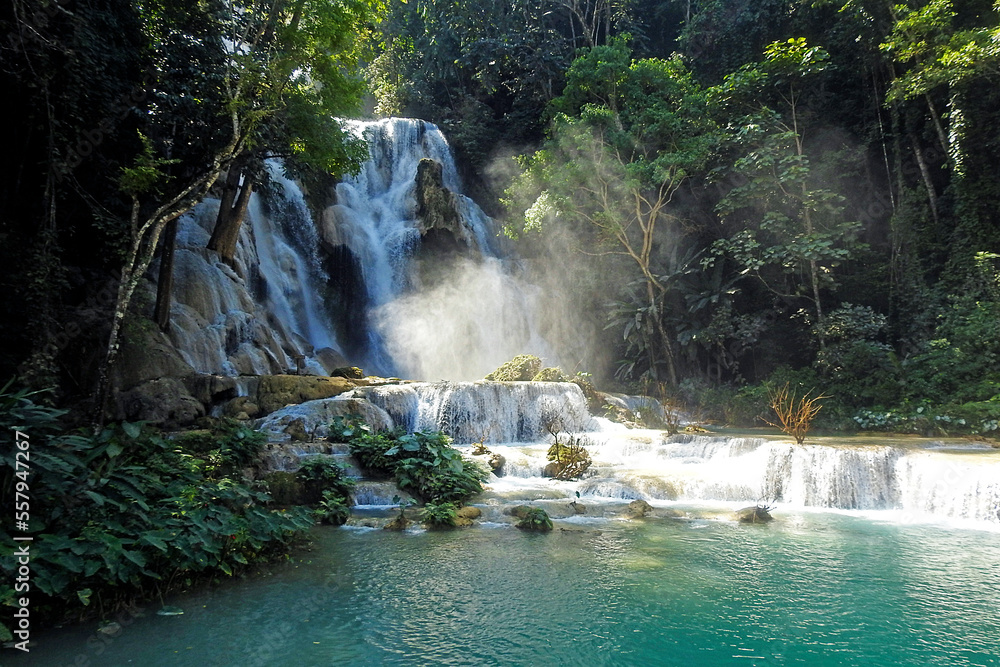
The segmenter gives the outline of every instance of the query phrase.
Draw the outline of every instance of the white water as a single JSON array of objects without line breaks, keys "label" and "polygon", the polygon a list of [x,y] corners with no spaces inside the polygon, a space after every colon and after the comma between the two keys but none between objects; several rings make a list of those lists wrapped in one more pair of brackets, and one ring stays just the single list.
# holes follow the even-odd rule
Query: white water
[{"label": "white water", "polygon": [[[480,378],[517,354],[532,353],[557,363],[548,346],[536,330],[538,289],[518,279],[497,252],[497,231],[492,220],[470,199],[462,195],[457,171],[447,142],[438,127],[420,120],[392,118],[372,122],[349,121],[349,128],[369,141],[369,157],[356,177],[346,177],[337,187],[337,204],[330,209],[338,240],[346,245],[360,261],[368,302],[368,365],[377,372],[424,380]],[[443,164],[443,186],[455,194],[461,223],[455,239],[469,249],[467,256],[435,260],[431,277],[421,276],[413,259],[422,237],[415,198],[417,166],[424,157]]]},{"label": "white water", "polygon": [[892,512],[894,521],[912,521],[949,519],[971,521],[1000,528],[1000,452],[986,449],[965,451],[929,446],[822,444],[797,445],[787,441],[757,438],[683,435],[669,436],[659,431],[617,431],[580,434],[594,462],[586,476],[579,481],[557,483],[540,476],[546,462],[544,444],[510,443],[490,449],[506,457],[505,476],[491,481],[491,489],[501,496],[509,492],[523,497],[526,488],[535,488],[546,498],[554,487],[571,497],[578,491],[581,497],[687,503],[719,502],[739,506],[762,502],[780,507]]}]

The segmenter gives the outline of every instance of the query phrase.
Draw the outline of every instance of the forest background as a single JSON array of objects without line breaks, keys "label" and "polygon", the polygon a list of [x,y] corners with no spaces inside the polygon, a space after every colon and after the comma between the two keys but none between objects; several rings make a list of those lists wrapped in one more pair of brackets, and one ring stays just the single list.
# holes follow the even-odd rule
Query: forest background
[{"label": "forest background", "polygon": [[[57,388],[51,400],[76,407],[103,387],[124,327],[164,325],[170,308],[131,299],[152,261],[171,248],[173,221],[211,191],[229,199],[210,246],[231,261],[243,201],[255,187],[268,187],[262,160],[278,156],[315,193],[335,175],[356,169],[363,152],[333,119],[362,114],[415,116],[439,124],[451,142],[474,197],[501,221],[522,256],[560,264],[574,279],[565,297],[578,312],[598,312],[606,356],[585,367],[602,382],[663,395],[729,423],[753,423],[767,387],[784,384],[827,394],[827,425],[995,433],[1000,410],[1000,181],[996,173],[1000,108],[998,7],[990,2],[777,1],[530,0],[505,3],[428,1],[133,2],[17,0],[3,22],[3,81],[12,121],[0,197],[3,226],[0,372],[32,389]],[[171,287],[160,277],[161,300]]]}]

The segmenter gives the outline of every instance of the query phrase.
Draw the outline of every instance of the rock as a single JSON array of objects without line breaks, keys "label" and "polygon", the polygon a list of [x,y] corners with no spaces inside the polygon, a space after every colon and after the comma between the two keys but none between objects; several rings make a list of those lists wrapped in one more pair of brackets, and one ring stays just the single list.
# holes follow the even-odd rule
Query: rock
[{"label": "rock", "polygon": [[284,432],[290,437],[292,441],[303,442],[307,442],[311,440],[311,435],[306,429],[303,418],[298,418],[293,420],[285,427]]},{"label": "rock", "polygon": [[520,505],[504,509],[503,513],[518,519],[522,519],[527,516],[532,508],[527,505]]},{"label": "rock", "polygon": [[592,414],[599,415],[603,409],[604,403],[603,396],[594,386],[591,382],[584,377],[577,375],[569,381],[578,385],[581,389],[587,401],[589,410]]},{"label": "rock", "polygon": [[117,386],[127,390],[150,380],[168,377],[180,378],[194,374],[194,369],[186,363],[165,334],[154,327],[151,331],[143,329],[139,341],[133,341],[126,337],[121,344],[113,372]]},{"label": "rock", "polygon": [[463,246],[476,252],[480,249],[472,229],[463,222],[459,212],[457,196],[443,186],[443,167],[441,163],[429,158],[424,158],[417,164],[416,187],[417,217],[420,223],[420,233],[425,241],[437,246]]},{"label": "rock", "polygon": [[774,519],[769,512],[769,507],[757,505],[740,509],[736,513],[737,520],[741,523],[768,523]]},{"label": "rock", "polygon": [[384,431],[394,429],[395,423],[386,411],[363,398],[356,398],[352,395],[309,401],[296,405],[287,406],[270,414],[257,424],[256,428],[280,442],[289,438],[284,429],[296,419],[301,419],[305,430],[317,438],[323,438],[329,435],[329,425],[334,416],[360,415],[363,422],[367,424],[375,431]]},{"label": "rock", "polygon": [[208,409],[214,406],[237,397],[238,392],[235,378],[218,375],[197,373],[185,376],[182,380],[189,393]]},{"label": "rock", "polygon": [[578,501],[572,501],[569,506],[574,510],[574,514],[587,514],[586,506]]},{"label": "rock", "polygon": [[314,357],[319,364],[326,370],[330,376],[336,375],[335,371],[339,368],[347,367],[348,361],[340,352],[328,347],[324,347],[315,351]]},{"label": "rock", "polygon": [[119,622],[113,621],[103,621],[99,624],[98,631],[100,633],[112,637],[116,637],[121,634],[123,629]]},{"label": "rock", "polygon": [[159,378],[142,383],[128,391],[119,394],[117,398],[118,417],[130,421],[144,421],[167,428],[176,428],[189,425],[205,415],[205,408],[202,403],[189,394],[182,381],[177,378]]},{"label": "rock", "polygon": [[546,368],[542,368],[536,375],[531,378],[531,381],[540,382],[564,382],[569,381],[569,377],[564,374],[559,367],[548,367]]},{"label": "rock", "polygon": [[529,381],[537,375],[541,369],[541,361],[539,357],[532,355],[519,355],[505,363],[488,375],[483,379],[494,381]]},{"label": "rock", "polygon": [[269,414],[290,404],[300,404],[309,401],[337,396],[357,386],[345,377],[334,377],[284,375],[261,376],[257,392],[257,403],[262,414]]},{"label": "rock", "polygon": [[330,372],[330,377],[341,377],[351,379],[360,379],[364,377],[364,373],[362,369],[358,367],[352,367],[347,366],[336,368]]},{"label": "rock", "polygon": [[482,514],[481,509],[473,506],[465,506],[460,508],[456,512],[456,516],[461,519],[474,520],[480,518]]},{"label": "rock", "polygon": [[382,528],[385,530],[402,531],[407,529],[411,522],[404,515],[397,515]]},{"label": "rock", "polygon": [[653,510],[652,506],[644,500],[641,499],[630,502],[625,512],[625,516],[630,519],[637,519],[644,518],[647,514]]},{"label": "rock", "polygon": [[506,462],[505,457],[499,454],[494,453],[489,456],[488,463],[493,473],[498,477],[503,475],[503,468]]},{"label": "rock", "polygon": [[223,405],[222,410],[223,416],[244,420],[255,418],[260,415],[260,409],[251,397],[247,396],[240,396],[232,399]]}]

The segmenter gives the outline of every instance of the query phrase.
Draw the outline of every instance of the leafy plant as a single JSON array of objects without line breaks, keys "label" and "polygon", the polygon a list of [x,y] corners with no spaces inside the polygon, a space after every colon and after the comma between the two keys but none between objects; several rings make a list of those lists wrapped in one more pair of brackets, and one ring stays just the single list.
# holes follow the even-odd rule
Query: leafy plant
[{"label": "leafy plant", "polygon": [[354,437],[363,433],[370,433],[370,429],[362,420],[361,414],[351,414],[347,415],[337,415],[332,418],[329,427],[328,441],[335,443],[350,443]]},{"label": "leafy plant", "polygon": [[322,493],[322,498],[314,512],[314,516],[322,523],[334,525],[342,525],[346,522],[350,515],[350,508],[345,497],[331,490],[327,490]]},{"label": "leafy plant", "polygon": [[453,502],[442,502],[438,503],[428,502],[425,506],[420,516],[421,522],[432,528],[448,528],[456,526],[457,512],[458,508]]},{"label": "leafy plant", "polygon": [[553,527],[552,521],[543,508],[531,507],[526,510],[516,524],[517,529],[529,531],[546,532],[551,531]]},{"label": "leafy plant", "polygon": [[392,476],[397,462],[394,457],[385,453],[395,446],[397,434],[391,433],[372,433],[365,430],[360,430],[355,432],[348,443],[350,452],[363,471],[371,477],[384,479]]},{"label": "leafy plant", "polygon": [[333,457],[326,455],[317,455],[306,458],[295,475],[303,485],[307,501],[318,502],[320,498],[325,498],[328,491],[348,502],[356,482],[346,475],[346,471]]}]

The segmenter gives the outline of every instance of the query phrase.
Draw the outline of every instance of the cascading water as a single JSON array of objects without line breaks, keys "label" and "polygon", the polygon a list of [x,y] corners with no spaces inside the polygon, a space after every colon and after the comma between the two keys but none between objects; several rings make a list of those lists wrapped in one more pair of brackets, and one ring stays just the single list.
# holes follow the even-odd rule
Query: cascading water
[{"label": "cascading water", "polygon": [[[228,375],[282,373],[298,367],[296,357],[303,357],[305,371],[324,374],[342,360],[329,322],[318,299],[319,286],[325,279],[318,262],[316,234],[300,189],[283,175],[280,163],[269,160],[267,167],[280,195],[267,207],[259,194],[252,195],[239,240],[233,268],[220,261],[215,253],[205,249],[219,209],[218,199],[207,199],[179,221],[170,337],[183,358],[198,372]],[[325,356],[330,360],[325,366],[318,360]]]},{"label": "cascading water", "polygon": [[[332,415],[366,411],[381,428],[403,427],[408,430],[443,430],[460,446],[483,441],[506,461],[499,475],[489,480],[490,494],[502,501],[571,498],[578,492],[584,500],[601,502],[641,499],[653,502],[686,504],[727,503],[733,508],[763,502],[783,507],[892,512],[895,520],[958,519],[1000,529],[1000,452],[984,445],[950,445],[924,440],[887,444],[852,444],[852,439],[830,439],[818,444],[798,445],[783,439],[677,434],[653,430],[633,430],[590,415],[581,390],[573,383],[499,382],[430,382],[361,388],[335,398],[289,407],[270,416],[260,428],[277,436],[290,418],[301,419],[305,428],[323,437]],[[593,464],[582,479],[568,483],[543,477],[552,430],[558,431],[564,442],[572,436],[589,451]]]},{"label": "cascading water", "polygon": [[[337,204],[331,209],[339,237],[360,262],[368,303],[368,364],[376,371],[418,379],[468,380],[481,377],[517,354],[530,353],[556,360],[535,326],[538,289],[518,279],[498,254],[496,232],[492,220],[470,199],[462,195],[458,175],[448,144],[438,127],[420,120],[393,118],[373,122],[349,121],[349,128],[369,141],[369,157],[357,176],[345,178],[337,187]],[[459,223],[448,232],[464,254],[434,257],[431,275],[420,275],[416,259],[423,232],[416,201],[418,165],[425,158],[441,164],[442,184],[452,195]]]}]

